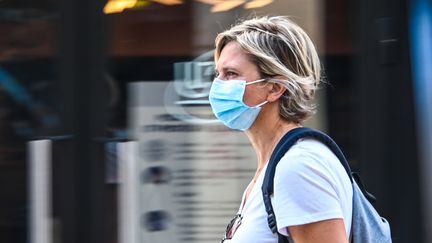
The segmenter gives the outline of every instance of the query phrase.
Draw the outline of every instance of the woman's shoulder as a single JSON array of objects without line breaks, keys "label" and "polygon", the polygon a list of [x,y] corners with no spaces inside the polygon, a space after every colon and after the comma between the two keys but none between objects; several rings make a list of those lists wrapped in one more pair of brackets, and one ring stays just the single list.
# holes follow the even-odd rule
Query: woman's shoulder
[{"label": "woman's shoulder", "polygon": [[315,139],[311,138],[304,138],[299,140],[296,144],[291,147],[282,158],[280,162],[283,163],[291,163],[289,164],[298,163],[312,162],[314,163],[319,162],[327,164],[328,163],[336,162],[340,164],[338,159],[334,153],[327,146],[321,142]]},{"label": "woman's shoulder", "polygon": [[276,168],[276,174],[284,174],[286,176],[296,176],[304,174],[324,176],[327,177],[334,177],[337,173],[341,177],[343,173],[346,173],[338,158],[336,156],[326,145],[319,141],[311,138],[304,138],[306,139],[301,139],[293,146],[287,152],[281,159]]}]

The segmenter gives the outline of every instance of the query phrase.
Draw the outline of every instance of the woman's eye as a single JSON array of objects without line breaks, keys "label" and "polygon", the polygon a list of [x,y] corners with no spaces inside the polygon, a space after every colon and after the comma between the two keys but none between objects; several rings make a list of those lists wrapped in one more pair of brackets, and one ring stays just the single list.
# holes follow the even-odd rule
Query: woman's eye
[{"label": "woman's eye", "polygon": [[236,73],[229,71],[226,73],[227,78],[228,77],[235,77],[236,75]]}]

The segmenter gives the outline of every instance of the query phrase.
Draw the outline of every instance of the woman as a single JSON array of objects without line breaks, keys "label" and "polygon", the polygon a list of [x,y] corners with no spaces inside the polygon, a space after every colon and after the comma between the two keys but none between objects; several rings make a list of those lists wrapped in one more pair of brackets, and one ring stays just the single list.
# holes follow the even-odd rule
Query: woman
[{"label": "woman", "polygon": [[[217,36],[215,55],[217,77],[212,84],[209,97],[213,112],[227,127],[244,131],[248,137],[256,153],[258,162],[255,175],[244,193],[238,214],[228,227],[223,242],[244,243],[254,243],[277,242],[277,235],[272,233],[267,224],[267,217],[262,199],[261,186],[268,161],[279,139],[291,129],[302,126],[303,122],[314,113],[313,97],[320,81],[320,64],[317,52],[311,40],[304,31],[287,17],[262,17],[244,21]],[[278,230],[281,234],[288,235],[297,243],[328,242],[334,243],[347,242],[350,234],[352,207],[352,188],[349,177],[336,157],[324,144],[312,139],[303,139],[291,148],[281,160],[277,166],[274,183],[274,197],[272,202],[276,217]]]}]

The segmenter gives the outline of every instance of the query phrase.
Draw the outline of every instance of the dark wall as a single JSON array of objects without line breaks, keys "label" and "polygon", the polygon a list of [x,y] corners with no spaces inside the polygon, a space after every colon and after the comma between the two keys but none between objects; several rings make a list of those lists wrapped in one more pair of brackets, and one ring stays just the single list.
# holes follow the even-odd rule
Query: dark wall
[{"label": "dark wall", "polygon": [[329,132],[341,146],[346,154],[353,169],[360,172],[367,187],[379,199],[375,205],[380,213],[388,219],[391,224],[394,242],[424,242],[422,235],[422,220],[419,185],[419,162],[417,156],[417,145],[413,96],[413,81],[411,77],[408,22],[409,0],[370,0],[358,1],[326,0],[325,34],[326,46],[324,62],[328,83],[326,87],[328,104]]}]

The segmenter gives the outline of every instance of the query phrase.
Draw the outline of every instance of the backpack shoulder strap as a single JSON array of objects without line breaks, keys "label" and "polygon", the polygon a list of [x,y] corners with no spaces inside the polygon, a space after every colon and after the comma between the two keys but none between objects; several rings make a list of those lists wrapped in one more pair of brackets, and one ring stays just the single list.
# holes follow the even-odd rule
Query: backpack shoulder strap
[{"label": "backpack shoulder strap", "polygon": [[274,180],[275,170],[277,165],[280,160],[285,154],[299,139],[307,137],[311,137],[316,139],[320,141],[330,148],[340,161],[347,173],[352,183],[353,182],[351,170],[347,161],[345,157],[340,149],[336,143],[327,135],[319,131],[309,128],[302,127],[293,129],[283,136],[275,148],[272,154],[268,163],[262,187],[263,199],[265,207],[268,217],[268,224],[273,233],[277,233],[276,221],[270,197],[273,193],[274,185]]}]

